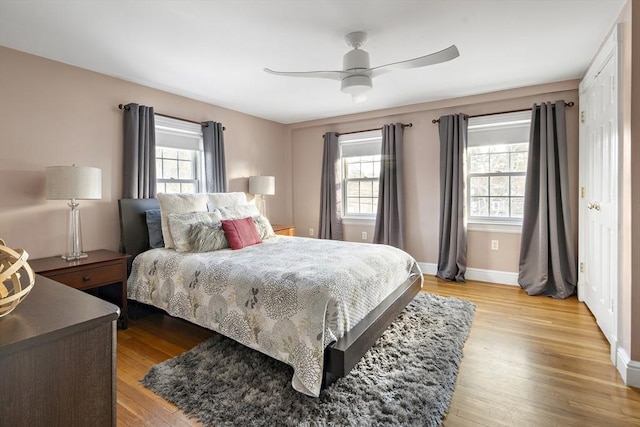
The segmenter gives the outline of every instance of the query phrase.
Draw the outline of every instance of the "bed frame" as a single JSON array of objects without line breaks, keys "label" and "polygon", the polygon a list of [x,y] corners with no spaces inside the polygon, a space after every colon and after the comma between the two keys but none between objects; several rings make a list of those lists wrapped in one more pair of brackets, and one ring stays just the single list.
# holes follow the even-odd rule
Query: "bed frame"
[{"label": "bed frame", "polygon": [[[371,312],[340,339],[325,349],[323,383],[323,388],[327,387],[340,377],[346,376],[366,352],[375,342],[421,289],[422,279],[419,275],[413,275],[401,285]],[[149,243],[145,211],[151,209],[159,209],[158,199],[120,199],[119,204],[121,235],[121,252],[131,255],[129,259],[129,272],[134,258],[140,253],[149,249]]]}]

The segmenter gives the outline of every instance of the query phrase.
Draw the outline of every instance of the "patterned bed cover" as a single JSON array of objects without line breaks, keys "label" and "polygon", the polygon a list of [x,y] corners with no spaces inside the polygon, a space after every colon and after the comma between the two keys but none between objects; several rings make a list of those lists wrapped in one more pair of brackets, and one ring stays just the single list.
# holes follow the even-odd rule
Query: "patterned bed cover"
[{"label": "patterned bed cover", "polygon": [[292,385],[296,390],[311,396],[318,396],[321,388],[325,347],[340,338],[396,288],[414,274],[422,274],[415,260],[408,254],[392,246],[282,236],[278,236],[257,245],[234,251],[228,249],[203,253],[179,253],[172,249],[153,249],[136,256],[128,282],[128,298],[158,307],[173,315],[213,330],[292,366],[294,370]]}]

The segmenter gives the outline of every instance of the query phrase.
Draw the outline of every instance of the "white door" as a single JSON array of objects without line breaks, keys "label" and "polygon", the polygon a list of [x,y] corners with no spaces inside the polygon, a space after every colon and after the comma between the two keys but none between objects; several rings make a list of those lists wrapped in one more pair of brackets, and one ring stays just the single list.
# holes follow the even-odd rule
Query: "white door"
[{"label": "white door", "polygon": [[595,317],[600,328],[612,346],[616,346],[617,324],[617,297],[619,274],[618,249],[619,235],[619,200],[618,105],[618,59],[615,33],[607,45],[588,72],[580,86],[580,187],[579,278],[579,296],[587,305]]}]

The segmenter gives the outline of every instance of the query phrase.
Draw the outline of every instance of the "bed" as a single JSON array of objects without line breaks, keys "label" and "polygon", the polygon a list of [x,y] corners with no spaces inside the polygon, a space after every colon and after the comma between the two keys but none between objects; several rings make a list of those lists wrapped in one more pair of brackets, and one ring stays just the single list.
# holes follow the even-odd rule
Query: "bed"
[{"label": "bed", "polygon": [[[240,250],[225,249],[209,252],[187,253],[165,248],[150,249],[146,212],[160,207],[157,199],[121,199],[119,203],[122,251],[131,255],[128,284],[128,298],[160,308],[172,315],[214,330],[292,366],[294,370],[292,384],[295,389],[310,396],[318,396],[321,388],[346,375],[388,326],[421,289],[423,277],[417,263],[407,254],[389,246],[342,242],[286,236],[276,236]],[[387,260],[396,260],[387,266],[381,266]],[[318,262],[325,253],[329,257]],[[327,283],[315,284],[326,278]]]}]

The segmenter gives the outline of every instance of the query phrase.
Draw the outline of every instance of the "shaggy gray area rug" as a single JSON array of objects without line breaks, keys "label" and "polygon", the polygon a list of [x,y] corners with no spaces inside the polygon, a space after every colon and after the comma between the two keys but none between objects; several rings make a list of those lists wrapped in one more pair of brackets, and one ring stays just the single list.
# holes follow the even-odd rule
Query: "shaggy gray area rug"
[{"label": "shaggy gray area rug", "polygon": [[152,367],[142,382],[144,386],[173,403],[186,413],[197,418],[206,425],[278,426],[373,425],[402,425],[439,426],[446,415],[452,396],[464,344],[468,336],[476,307],[469,301],[420,292],[349,374],[321,392],[320,398],[309,397],[295,391],[291,386],[292,368],[257,351],[251,350],[223,336],[215,336],[181,355]]}]

